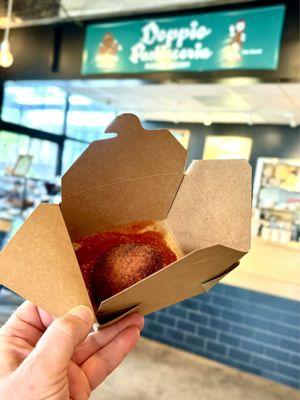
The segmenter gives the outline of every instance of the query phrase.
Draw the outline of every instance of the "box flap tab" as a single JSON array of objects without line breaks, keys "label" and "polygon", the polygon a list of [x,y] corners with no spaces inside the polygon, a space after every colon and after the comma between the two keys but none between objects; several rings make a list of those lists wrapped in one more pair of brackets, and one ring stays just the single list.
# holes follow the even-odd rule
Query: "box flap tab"
[{"label": "box flap tab", "polygon": [[0,253],[0,283],[41,307],[53,315],[58,316],[62,315],[72,307],[79,304],[84,304],[92,307],[89,298],[79,267],[60,209],[58,205],[41,204],[32,214]]},{"label": "box flap tab", "polygon": [[221,280],[229,273],[239,265],[239,261],[238,261],[231,266],[225,271],[220,274],[219,274],[213,278],[206,281],[201,284],[204,290],[205,291],[207,292],[209,290],[214,286]]},{"label": "box flap tab", "polygon": [[101,329],[102,325],[103,326],[107,327],[108,326],[114,323],[115,323],[128,315],[137,311],[138,311],[140,305],[136,304],[117,311],[115,311],[112,313],[104,313],[106,312],[97,313],[97,320]]}]

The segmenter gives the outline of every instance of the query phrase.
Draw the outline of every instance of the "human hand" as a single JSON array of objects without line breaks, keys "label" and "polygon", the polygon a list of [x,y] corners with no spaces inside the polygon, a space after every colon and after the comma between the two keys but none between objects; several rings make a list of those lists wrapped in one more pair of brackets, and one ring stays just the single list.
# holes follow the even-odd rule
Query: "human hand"
[{"label": "human hand", "polygon": [[92,390],[96,388],[121,362],[132,349],[137,342],[144,324],[143,317],[136,313],[132,314],[100,332],[90,333],[93,322],[93,315],[90,309],[85,306],[75,307],[62,317],[54,320],[49,314],[26,301],[17,310],[0,330],[0,400],[87,400]]}]

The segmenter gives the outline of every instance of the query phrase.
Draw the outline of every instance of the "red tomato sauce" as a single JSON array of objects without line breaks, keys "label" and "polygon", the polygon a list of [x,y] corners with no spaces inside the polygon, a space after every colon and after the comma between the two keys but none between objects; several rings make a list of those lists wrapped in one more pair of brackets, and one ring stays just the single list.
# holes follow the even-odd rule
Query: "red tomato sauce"
[{"label": "red tomato sauce", "polygon": [[160,254],[162,258],[164,267],[174,262],[177,258],[173,251],[168,246],[161,232],[146,230],[141,233],[141,230],[146,229],[151,226],[151,222],[147,221],[126,226],[122,228],[111,231],[103,232],[82,238],[76,242],[80,247],[75,251],[88,292],[92,302],[96,309],[98,306],[93,299],[92,286],[93,270],[98,259],[111,249],[116,246],[123,244],[132,243],[147,244],[153,246]]}]

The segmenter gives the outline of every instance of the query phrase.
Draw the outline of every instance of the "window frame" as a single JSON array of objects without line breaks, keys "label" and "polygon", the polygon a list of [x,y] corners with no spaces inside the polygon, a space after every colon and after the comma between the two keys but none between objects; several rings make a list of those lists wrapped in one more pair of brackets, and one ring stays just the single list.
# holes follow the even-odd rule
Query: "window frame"
[{"label": "window frame", "polygon": [[56,163],[56,175],[60,176],[62,174],[63,164],[63,154],[65,141],[70,139],[76,142],[83,143],[88,145],[91,142],[80,139],[71,137],[67,135],[67,122],[70,105],[69,99],[71,95],[70,93],[66,92],[66,105],[64,110],[64,114],[62,130],[62,134],[58,135],[59,134],[52,133],[38,129],[28,127],[18,124],[10,122],[4,121],[2,118],[2,113],[4,98],[4,88],[5,82],[0,82],[0,131],[4,130],[12,133],[26,135],[32,138],[40,139],[45,140],[56,143],[58,145],[58,149]]}]

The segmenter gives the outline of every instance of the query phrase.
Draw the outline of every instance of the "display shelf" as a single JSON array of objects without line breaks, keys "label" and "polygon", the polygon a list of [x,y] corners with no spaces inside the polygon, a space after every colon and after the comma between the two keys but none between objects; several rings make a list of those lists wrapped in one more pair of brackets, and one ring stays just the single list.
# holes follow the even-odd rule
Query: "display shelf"
[{"label": "display shelf", "polygon": [[286,188],[280,186],[270,185],[263,185],[262,184],[261,189],[265,189],[280,190],[285,191],[291,193],[300,194],[300,189],[298,190],[297,188],[297,190]]},{"label": "display shelf", "polygon": [[267,211],[273,213],[278,213],[294,215],[296,214],[300,214],[300,210],[294,210],[280,209],[264,207],[261,207],[260,210],[263,211]]}]

